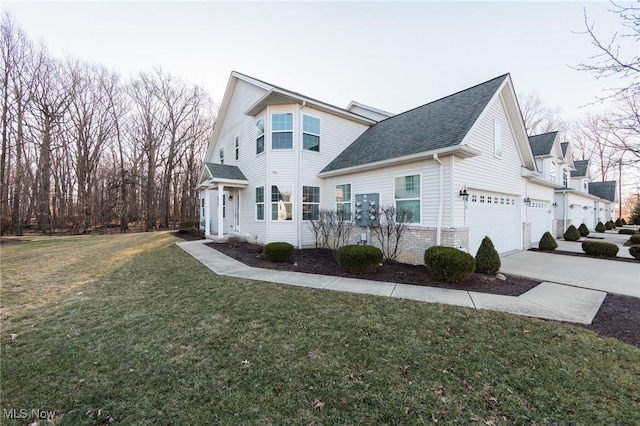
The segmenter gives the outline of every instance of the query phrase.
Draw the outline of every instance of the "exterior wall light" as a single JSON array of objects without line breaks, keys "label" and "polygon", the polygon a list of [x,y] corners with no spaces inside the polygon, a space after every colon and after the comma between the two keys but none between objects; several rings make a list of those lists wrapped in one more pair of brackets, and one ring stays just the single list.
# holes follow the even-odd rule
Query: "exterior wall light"
[{"label": "exterior wall light", "polygon": [[465,203],[468,202],[469,196],[466,186],[459,191],[460,198],[461,197]]},{"label": "exterior wall light", "polygon": [[532,205],[531,204],[531,199],[528,197],[527,196],[524,200],[524,203],[528,206]]},{"label": "exterior wall light", "polygon": [[555,201],[552,205],[553,208],[558,208],[558,203],[556,202]]},{"label": "exterior wall light", "polygon": [[569,207],[572,209],[575,207],[574,204],[571,204]]}]

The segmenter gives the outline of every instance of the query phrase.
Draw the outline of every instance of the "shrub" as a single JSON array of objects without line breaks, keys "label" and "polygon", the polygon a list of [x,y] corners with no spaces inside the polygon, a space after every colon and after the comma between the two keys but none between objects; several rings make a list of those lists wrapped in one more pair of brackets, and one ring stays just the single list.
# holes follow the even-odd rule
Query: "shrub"
[{"label": "shrub", "polygon": [[294,246],[289,243],[285,242],[272,242],[264,246],[264,257],[268,260],[277,263],[289,261],[293,255],[295,250]]},{"label": "shrub", "polygon": [[198,221],[188,220],[184,220],[179,223],[179,225],[178,229],[181,230],[186,230],[195,229],[198,227],[199,223]]},{"label": "shrub", "polygon": [[622,226],[628,225],[627,224],[627,223],[625,219],[623,218],[621,218],[621,220]]},{"label": "shrub", "polygon": [[616,227],[620,227],[623,226],[622,219],[620,218],[618,218],[615,222]]},{"label": "shrub", "polygon": [[629,249],[629,251],[630,255],[634,257],[636,259],[640,260],[640,246],[631,246]]},{"label": "shrub", "polygon": [[596,232],[601,233],[605,232],[606,228],[604,224],[602,222],[598,222],[598,223],[595,228]]},{"label": "shrub", "polygon": [[564,239],[567,241],[578,241],[581,237],[581,235],[577,228],[573,225],[570,225],[567,229],[563,235]]},{"label": "shrub", "polygon": [[426,250],[424,256],[424,261],[432,278],[436,280],[448,282],[458,282],[463,281],[473,274],[475,267],[475,260],[473,256],[468,253],[464,252],[452,247],[438,246],[433,246]]},{"label": "shrub", "polygon": [[545,232],[542,237],[539,243],[539,249],[541,250],[550,251],[554,250],[558,247],[557,243],[553,237],[550,232]]},{"label": "shrub", "polygon": [[618,230],[618,234],[621,234],[632,235],[636,233],[636,231],[632,229],[624,228]]},{"label": "shrub", "polygon": [[605,223],[605,229],[608,230],[612,230],[613,228],[610,221],[609,221]]},{"label": "shrub", "polygon": [[616,229],[617,225],[615,224],[617,223],[612,220],[610,220],[610,223],[612,227],[612,229]]},{"label": "shrub", "polygon": [[491,240],[488,236],[485,235],[475,257],[475,272],[489,273],[493,274],[498,272],[501,266],[501,261],[499,255],[494,246]]},{"label": "shrub", "polygon": [[337,260],[341,268],[350,273],[355,274],[362,274],[373,273],[376,271],[383,259],[383,255],[382,250],[376,247],[368,245],[346,245],[339,248],[336,253]]},{"label": "shrub", "polygon": [[590,233],[588,227],[583,223],[582,222],[578,228],[579,233],[580,232],[581,237],[587,237],[589,234]]},{"label": "shrub", "polygon": [[630,238],[631,243],[636,244],[640,244],[640,232],[635,232],[637,233],[632,234]]},{"label": "shrub", "polygon": [[596,241],[584,241],[582,244],[582,248],[585,253],[589,255],[601,257],[616,257],[619,249],[618,246],[612,243]]}]

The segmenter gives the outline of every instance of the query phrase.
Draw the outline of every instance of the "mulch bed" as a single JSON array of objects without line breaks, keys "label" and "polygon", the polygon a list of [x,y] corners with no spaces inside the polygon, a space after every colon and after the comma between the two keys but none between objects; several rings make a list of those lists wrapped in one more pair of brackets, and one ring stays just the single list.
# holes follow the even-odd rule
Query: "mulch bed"
[{"label": "mulch bed", "polygon": [[[451,284],[431,280],[424,266],[419,266],[396,263],[383,265],[376,273],[368,276],[357,276],[360,278],[463,290],[517,296],[536,286],[540,281],[510,276],[503,282],[490,275],[474,274],[468,282]],[[297,250],[291,263],[275,264],[265,260],[261,254],[261,247],[247,243],[240,243],[235,247],[225,244],[209,243],[211,247],[250,266],[273,269],[289,270],[327,275],[348,277],[353,276],[340,270],[330,251],[313,249]],[[608,294],[599,311],[590,325],[582,325],[574,324],[593,331],[600,335],[614,338],[640,348],[640,298],[612,294]],[[556,254],[581,255],[580,253],[566,252],[560,252]],[[179,235],[175,235],[190,240],[199,239],[188,236]]]},{"label": "mulch bed", "polygon": [[232,245],[224,243],[211,243],[207,245],[247,265],[254,267],[341,277],[346,277],[407,284],[487,293],[511,296],[518,296],[538,285],[540,281],[508,275],[505,281],[498,280],[495,275],[475,273],[465,282],[457,283],[448,283],[432,280],[429,275],[425,266],[400,263],[384,263],[374,274],[356,275],[350,274],[342,270],[335,259],[331,250],[325,249],[296,249],[291,261],[283,263],[273,263],[263,258],[261,247],[251,243],[239,242]]}]

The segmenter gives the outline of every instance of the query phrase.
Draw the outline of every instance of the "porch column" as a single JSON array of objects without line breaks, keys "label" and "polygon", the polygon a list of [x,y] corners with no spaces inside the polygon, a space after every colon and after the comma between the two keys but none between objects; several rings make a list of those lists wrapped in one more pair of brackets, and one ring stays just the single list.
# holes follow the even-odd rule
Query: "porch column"
[{"label": "porch column", "polygon": [[218,207],[217,211],[218,215],[218,237],[221,238],[223,237],[223,229],[224,225],[223,214],[223,205],[224,195],[223,193],[224,189],[224,185],[218,183]]},{"label": "porch column", "polygon": [[205,232],[205,236],[210,235],[211,231],[210,222],[211,213],[210,208],[210,192],[208,186],[204,191],[204,208]]}]

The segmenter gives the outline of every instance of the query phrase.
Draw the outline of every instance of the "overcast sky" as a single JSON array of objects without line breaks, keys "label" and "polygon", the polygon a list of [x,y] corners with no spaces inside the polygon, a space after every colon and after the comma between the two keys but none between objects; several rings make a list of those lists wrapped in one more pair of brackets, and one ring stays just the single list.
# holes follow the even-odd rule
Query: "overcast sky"
[{"label": "overcast sky", "polygon": [[561,108],[566,119],[582,114],[580,107],[594,101],[604,88],[617,86],[617,81],[599,82],[590,74],[570,69],[596,53],[587,36],[575,34],[584,31],[584,8],[599,34],[609,37],[618,27],[616,17],[606,11],[610,4],[603,2],[343,2],[155,2],[145,1],[95,2],[4,1],[1,9],[9,10],[31,39],[44,41],[53,55],[76,57],[105,65],[126,76],[158,66],[190,82],[204,86],[218,104],[221,100],[230,72],[234,70],[342,107],[353,100],[396,113],[418,106],[510,71],[517,93],[537,93],[549,106]]}]

